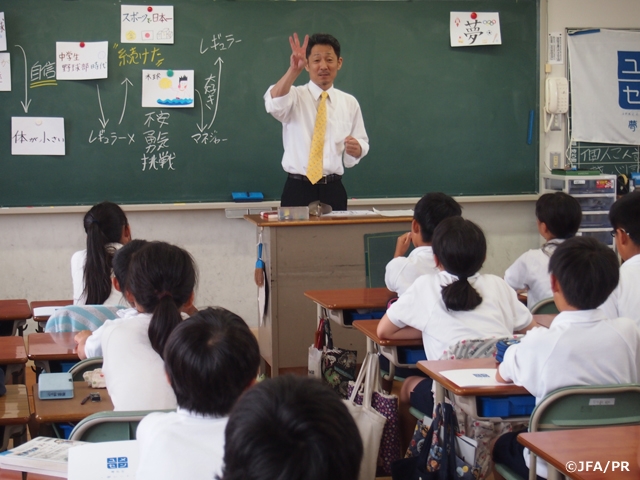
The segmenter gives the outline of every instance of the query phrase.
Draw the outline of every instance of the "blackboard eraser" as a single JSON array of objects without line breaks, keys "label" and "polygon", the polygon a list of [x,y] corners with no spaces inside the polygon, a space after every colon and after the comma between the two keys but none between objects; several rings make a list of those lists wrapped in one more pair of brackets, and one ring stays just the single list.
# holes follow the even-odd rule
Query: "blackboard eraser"
[{"label": "blackboard eraser", "polygon": [[264,200],[264,195],[260,192],[232,192],[232,197],[234,202],[259,202]]}]

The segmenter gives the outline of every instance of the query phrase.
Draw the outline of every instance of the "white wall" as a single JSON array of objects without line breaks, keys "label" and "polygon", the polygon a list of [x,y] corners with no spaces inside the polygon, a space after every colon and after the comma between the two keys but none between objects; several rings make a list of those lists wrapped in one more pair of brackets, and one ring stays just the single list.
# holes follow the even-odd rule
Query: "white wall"
[{"label": "white wall", "polygon": [[[223,210],[201,210],[169,211],[126,211],[134,238],[165,241],[182,246],[194,256],[198,265],[200,276],[196,300],[198,306],[221,305],[239,314],[252,326],[257,326],[256,288],[253,282],[256,253],[256,233],[253,225],[241,219],[227,219]],[[74,251],[84,248],[85,238],[82,223],[84,209],[75,213],[0,214],[0,298],[25,298],[29,300],[63,299],[72,298],[70,258]],[[534,220],[533,201],[524,202],[464,203],[464,214],[484,228],[488,238],[489,248],[485,271],[502,275],[506,267],[524,250],[538,246],[538,238]]]}]

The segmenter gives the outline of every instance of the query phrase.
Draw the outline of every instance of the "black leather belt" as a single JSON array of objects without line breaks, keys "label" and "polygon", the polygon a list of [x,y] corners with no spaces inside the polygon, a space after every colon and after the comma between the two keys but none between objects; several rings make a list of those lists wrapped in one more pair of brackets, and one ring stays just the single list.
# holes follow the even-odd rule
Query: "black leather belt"
[{"label": "black leather belt", "polygon": [[[336,174],[329,174],[331,175],[324,176],[315,184],[326,184],[335,182],[341,179],[343,176]],[[288,173],[288,177],[295,180],[299,180],[309,182],[308,177],[304,175]]]}]

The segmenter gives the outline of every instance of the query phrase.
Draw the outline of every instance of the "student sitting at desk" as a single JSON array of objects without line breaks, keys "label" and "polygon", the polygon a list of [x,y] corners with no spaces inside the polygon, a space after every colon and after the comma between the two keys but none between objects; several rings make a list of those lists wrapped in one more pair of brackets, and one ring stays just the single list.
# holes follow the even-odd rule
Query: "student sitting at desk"
[{"label": "student sitting at desk", "polygon": [[522,254],[505,272],[505,281],[514,289],[527,292],[527,305],[530,309],[540,301],[553,297],[549,281],[548,269],[549,259],[556,247],[566,239],[574,236],[580,226],[582,215],[580,204],[574,197],[562,192],[543,194],[536,202],[536,212],[538,230],[546,243],[539,249],[532,249]]},{"label": "student sitting at desk", "polygon": [[122,297],[118,291],[112,286],[112,259],[115,251],[131,240],[131,231],[125,214],[119,206],[110,202],[103,202],[92,207],[85,215],[83,221],[85,231],[87,235],[86,240],[87,249],[76,252],[71,259],[71,269],[73,284],[73,305],[99,305],[103,304],[112,305],[118,305]]},{"label": "student sitting at desk", "polygon": [[635,191],[622,197],[613,204],[609,213],[610,222],[613,228],[611,234],[615,237],[616,248],[624,263],[620,268],[620,280],[617,287],[602,307],[608,318],[626,317],[635,320],[640,329],[640,297],[637,286],[640,281],[640,191]]},{"label": "student sitting at desk", "polygon": [[[432,192],[423,196],[416,204],[410,231],[398,238],[393,259],[387,264],[385,274],[385,284],[390,291],[396,292],[398,296],[402,295],[411,284],[420,276],[426,274],[434,274],[438,272],[435,263],[431,246],[434,230],[441,221],[448,217],[461,215],[461,207],[454,199],[444,193]],[[404,256],[412,242],[415,248],[408,257]]]},{"label": "student sitting at desk", "polygon": [[[516,292],[502,279],[494,275],[478,273],[486,257],[486,241],[482,230],[472,222],[461,217],[451,217],[442,221],[435,230],[432,244],[435,261],[440,273],[436,275],[424,275],[418,278],[398,300],[392,304],[380,322],[377,331],[379,337],[385,339],[413,339],[422,338],[427,359],[434,360],[441,359],[451,346],[462,340],[509,337],[515,331],[523,331],[533,325],[531,312],[517,299]],[[432,380],[421,377],[408,377],[403,383],[400,397],[401,413],[405,419],[411,418],[406,413],[409,403],[427,415],[431,415],[433,408]],[[403,430],[406,434],[411,426],[405,421]]]},{"label": "student sitting at desk", "polygon": [[[615,288],[619,278],[617,255],[609,248],[592,237],[574,237],[560,245],[550,259],[549,268],[554,301],[561,313],[556,317],[549,328],[536,328],[526,334],[520,343],[507,348],[497,374],[497,380],[505,382],[512,382],[525,388],[536,397],[537,404],[548,394],[557,389],[570,386],[638,383],[640,362],[640,331],[632,320],[624,318],[606,319],[603,310],[597,309]],[[518,433],[508,433],[499,438],[493,449],[494,461],[507,465],[524,478],[529,478],[529,453],[516,439]],[[536,468],[538,477],[547,478],[546,463],[538,459]]]},{"label": "student sitting at desk", "polygon": [[[179,247],[162,242],[150,242],[133,256],[125,285],[125,291],[129,293],[135,308],[131,314],[122,320],[103,327],[100,343],[104,359],[103,368],[105,379],[115,410],[139,410],[176,408],[175,394],[166,381],[162,354],[166,342],[173,329],[188,315],[182,313],[192,307],[196,280],[195,264],[189,253]],[[79,338],[78,354],[81,358],[86,355],[85,348],[86,338]]]},{"label": "student sitting at desk", "polygon": [[206,308],[178,325],[171,334],[164,351],[165,367],[168,380],[176,396],[178,404],[177,412],[166,413],[158,412],[147,415],[140,423],[136,434],[140,449],[140,462],[136,476],[136,480],[172,480],[182,478],[192,480],[211,480],[221,473],[224,448],[224,437],[229,413],[241,394],[255,382],[260,362],[259,346],[255,337],[241,318],[224,308]]}]

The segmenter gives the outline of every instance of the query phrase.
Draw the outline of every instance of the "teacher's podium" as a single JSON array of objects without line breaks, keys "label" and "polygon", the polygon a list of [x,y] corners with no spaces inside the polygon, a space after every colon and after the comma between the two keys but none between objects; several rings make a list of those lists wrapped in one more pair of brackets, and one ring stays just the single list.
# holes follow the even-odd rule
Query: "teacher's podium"
[{"label": "teacher's podium", "polygon": [[[263,220],[259,215],[248,215],[244,218],[257,226],[257,238],[262,231],[263,253],[267,274],[268,294],[266,313],[260,320],[258,335],[261,355],[273,377],[286,372],[305,372],[308,364],[308,350],[313,341],[317,323],[316,303],[304,296],[304,291],[366,287],[364,234],[410,230],[411,217],[385,217],[381,216],[345,217],[312,217],[308,220],[294,221]],[[334,346],[357,350],[360,362],[366,352],[365,337],[355,329],[342,327],[332,324]]]}]

